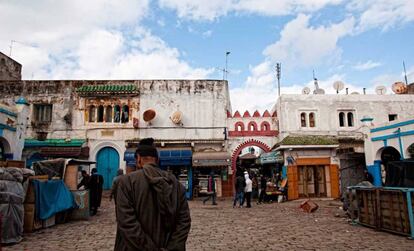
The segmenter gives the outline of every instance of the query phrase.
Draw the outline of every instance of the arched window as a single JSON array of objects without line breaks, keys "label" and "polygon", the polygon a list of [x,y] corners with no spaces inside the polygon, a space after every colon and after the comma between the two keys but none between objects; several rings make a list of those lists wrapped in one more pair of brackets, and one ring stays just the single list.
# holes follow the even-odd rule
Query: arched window
[{"label": "arched window", "polygon": [[244,131],[244,124],[241,122],[237,122],[235,125],[235,131]]},{"label": "arched window", "polygon": [[315,113],[311,112],[309,115],[309,126],[311,127],[315,127]]},{"label": "arched window", "polygon": [[300,115],[301,123],[301,127],[306,127],[307,126],[306,123],[306,113],[302,112]]},{"label": "arched window", "polygon": [[120,107],[119,105],[115,105],[114,110],[114,121],[115,123],[119,123],[120,122],[120,118],[121,114]]},{"label": "arched window", "polygon": [[125,104],[122,108],[121,118],[121,122],[123,123],[127,123],[129,120],[129,107],[126,105]]},{"label": "arched window", "polygon": [[349,127],[353,127],[354,125],[354,121],[353,114],[352,112],[348,112],[347,115],[348,128]]},{"label": "arched window", "polygon": [[261,131],[269,131],[270,130],[270,126],[268,122],[264,121],[266,122],[262,122],[261,127]]},{"label": "arched window", "polygon": [[97,122],[103,122],[104,120],[104,107],[105,106],[102,105],[98,106],[97,115],[98,115],[97,118]]},{"label": "arched window", "polygon": [[339,123],[340,127],[344,127],[345,125],[345,114],[344,112],[340,112],[339,115]]},{"label": "arched window", "polygon": [[108,106],[106,107],[105,122],[112,122],[112,106]]},{"label": "arched window", "polygon": [[89,122],[95,122],[96,117],[96,113],[95,110],[96,112],[95,106],[91,105],[89,108]]},{"label": "arched window", "polygon": [[254,122],[250,122],[248,125],[248,131],[257,131],[257,124]]}]

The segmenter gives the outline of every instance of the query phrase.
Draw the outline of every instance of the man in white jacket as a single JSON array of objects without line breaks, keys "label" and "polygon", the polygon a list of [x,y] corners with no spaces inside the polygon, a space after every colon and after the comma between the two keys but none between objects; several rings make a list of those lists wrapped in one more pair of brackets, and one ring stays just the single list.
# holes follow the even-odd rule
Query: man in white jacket
[{"label": "man in white jacket", "polygon": [[251,180],[247,171],[244,172],[246,184],[245,191],[245,197],[247,204],[247,208],[251,208],[251,201],[252,185],[252,180]]}]

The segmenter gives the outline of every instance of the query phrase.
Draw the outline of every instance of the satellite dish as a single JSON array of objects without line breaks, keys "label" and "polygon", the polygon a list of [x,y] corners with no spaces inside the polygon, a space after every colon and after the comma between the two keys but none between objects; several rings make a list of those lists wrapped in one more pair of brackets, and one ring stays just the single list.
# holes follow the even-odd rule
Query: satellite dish
[{"label": "satellite dish", "polygon": [[143,119],[145,122],[149,122],[155,118],[156,114],[156,113],[153,109],[150,109],[146,110],[143,114]]},{"label": "satellite dish", "polygon": [[319,88],[319,89],[314,90],[314,94],[325,94],[325,93],[324,89]]},{"label": "satellite dish", "polygon": [[338,94],[339,92],[339,91],[343,90],[345,85],[344,84],[342,81],[335,81],[333,84],[333,88],[335,89]]},{"label": "satellite dish", "polygon": [[396,94],[403,94],[407,92],[407,86],[402,82],[395,82],[392,86],[392,91]]},{"label": "satellite dish", "polygon": [[387,90],[385,86],[377,86],[375,89],[376,94],[381,95],[382,95],[386,94]]},{"label": "satellite dish", "polygon": [[173,123],[179,125],[181,124],[182,118],[183,115],[181,111],[177,111],[175,112],[174,112],[170,118]]},{"label": "satellite dish", "polygon": [[351,95],[357,95],[361,93],[354,91],[356,92],[352,92]]},{"label": "satellite dish", "polygon": [[308,95],[310,92],[311,91],[309,87],[304,87],[302,90],[302,94]]}]

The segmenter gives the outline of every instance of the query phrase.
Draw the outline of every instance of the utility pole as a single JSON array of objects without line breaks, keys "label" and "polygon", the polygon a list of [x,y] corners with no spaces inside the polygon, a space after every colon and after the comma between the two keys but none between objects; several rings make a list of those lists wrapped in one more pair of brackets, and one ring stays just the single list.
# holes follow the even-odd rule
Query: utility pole
[{"label": "utility pole", "polygon": [[228,68],[228,56],[230,53],[228,50],[225,55],[225,68],[223,74],[223,80],[227,80]]},{"label": "utility pole", "polygon": [[281,63],[276,63],[276,74],[278,82],[278,95],[280,98],[281,92],[280,86],[281,70]]},{"label": "utility pole", "polygon": [[405,62],[403,60],[404,75],[405,73],[404,77],[405,75],[405,82],[407,86],[408,84],[407,76]]}]

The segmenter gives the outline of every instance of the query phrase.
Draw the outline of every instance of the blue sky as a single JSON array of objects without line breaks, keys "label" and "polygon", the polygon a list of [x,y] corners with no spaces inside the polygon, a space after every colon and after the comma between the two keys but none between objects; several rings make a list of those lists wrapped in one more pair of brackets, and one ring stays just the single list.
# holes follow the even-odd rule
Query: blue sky
[{"label": "blue sky", "polygon": [[313,89],[312,72],[314,69],[322,87],[329,93],[333,93],[332,82],[341,81],[352,91],[362,92],[364,86],[369,93],[374,93],[375,86],[384,85],[389,88],[394,82],[403,80],[401,61],[405,60],[410,83],[414,81],[414,2],[410,0],[277,0],[119,0],[93,0],[85,2],[80,0],[69,0],[55,1],[51,0],[25,1],[1,0],[0,5],[0,23],[5,24],[0,26],[0,50],[8,55],[10,42],[14,39],[12,57],[23,64],[23,79],[161,79],[165,78],[202,79],[222,79],[226,50],[231,52],[228,58],[229,73],[228,77],[233,110],[257,110],[271,109],[277,98],[277,91],[274,67],[277,61],[282,63],[282,93],[299,93],[305,85]]}]

